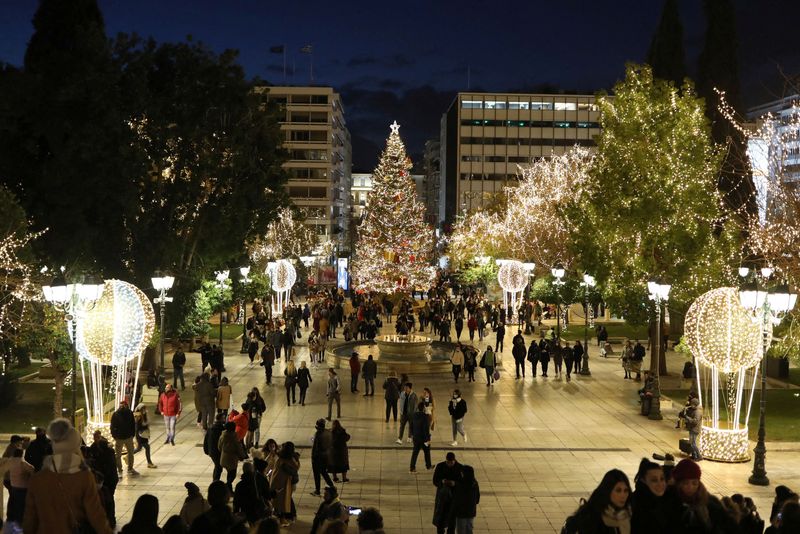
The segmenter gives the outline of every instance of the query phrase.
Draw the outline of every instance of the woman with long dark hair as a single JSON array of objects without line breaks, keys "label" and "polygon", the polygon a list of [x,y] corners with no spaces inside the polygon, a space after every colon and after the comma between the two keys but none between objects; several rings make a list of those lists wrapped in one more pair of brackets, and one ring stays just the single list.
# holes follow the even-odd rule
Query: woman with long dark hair
[{"label": "woman with long dark hair", "polygon": [[347,473],[349,470],[349,452],[347,443],[351,437],[342,426],[338,419],[333,421],[331,431],[331,444],[328,471],[333,474],[333,482],[339,482],[338,473],[342,473],[342,482],[348,482]]},{"label": "woman with long dark hair", "polygon": [[162,530],[157,523],[158,519],[159,501],[155,496],[148,494],[142,494],[137,500],[135,504],[130,522],[123,527],[121,531],[122,534],[161,534]]},{"label": "woman with long dark hair", "polygon": [[631,529],[631,534],[664,534],[668,532],[668,522],[666,512],[666,503],[664,496],[666,489],[665,475],[662,466],[643,457],[640,463],[638,471],[634,479],[635,489],[631,499],[631,508],[632,512]]},{"label": "woman with long dark hair", "polygon": [[583,502],[575,514],[568,518],[562,532],[569,534],[618,534],[630,532],[631,524],[631,512],[629,504],[631,490],[628,478],[623,472],[617,469],[612,469],[605,474],[599,485],[592,493],[588,501]]}]

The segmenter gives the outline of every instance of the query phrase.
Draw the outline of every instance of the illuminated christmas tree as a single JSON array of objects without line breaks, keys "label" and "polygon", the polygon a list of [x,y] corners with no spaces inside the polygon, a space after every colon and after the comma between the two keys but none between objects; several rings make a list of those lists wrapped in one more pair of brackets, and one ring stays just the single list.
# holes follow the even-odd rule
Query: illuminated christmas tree
[{"label": "illuminated christmas tree", "polygon": [[359,235],[353,267],[353,278],[357,289],[389,293],[399,290],[403,291],[418,287],[427,287],[431,279],[429,264],[433,241],[432,229],[425,223],[425,207],[417,200],[415,185],[409,173],[412,165],[398,132],[399,126],[396,122],[391,125],[391,133],[380,161],[373,174],[373,189],[369,194],[364,220],[359,229]]}]

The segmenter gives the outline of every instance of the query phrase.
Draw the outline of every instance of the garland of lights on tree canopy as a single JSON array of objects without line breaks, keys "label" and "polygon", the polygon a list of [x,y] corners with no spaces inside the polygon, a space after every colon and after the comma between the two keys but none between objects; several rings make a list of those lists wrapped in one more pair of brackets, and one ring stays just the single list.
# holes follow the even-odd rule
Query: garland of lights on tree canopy
[{"label": "garland of lights on tree canopy", "polygon": [[395,121],[391,126],[391,132],[379,163],[373,174],[373,188],[368,196],[364,219],[360,227],[353,266],[353,275],[356,289],[388,293],[426,286],[432,281],[429,265],[432,250],[433,236],[432,230],[425,222],[425,208],[417,199],[415,184],[409,173],[412,165],[399,134],[399,126]]}]

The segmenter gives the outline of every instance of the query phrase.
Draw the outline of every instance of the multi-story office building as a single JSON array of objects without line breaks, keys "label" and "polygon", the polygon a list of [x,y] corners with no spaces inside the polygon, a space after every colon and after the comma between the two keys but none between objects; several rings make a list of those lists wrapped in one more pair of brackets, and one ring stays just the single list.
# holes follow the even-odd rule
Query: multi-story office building
[{"label": "multi-story office building", "polygon": [[[368,203],[368,194],[372,191],[373,185],[373,175],[370,173],[352,173],[351,199],[353,210],[353,216],[355,220],[360,220]],[[424,184],[425,176],[420,174],[412,174],[411,177],[415,184],[417,198],[420,202],[425,203],[425,196]]]},{"label": "multi-story office building", "polygon": [[754,122],[754,127],[759,127],[767,120],[773,121],[772,128],[761,128],[761,131],[771,134],[772,139],[753,139],[749,141],[748,151],[754,171],[757,187],[759,175],[770,180],[781,180],[785,183],[800,184],[800,95],[795,94],[791,96],[763,104],[749,109],[747,115],[748,119]]},{"label": "multi-story office building", "polygon": [[451,224],[456,215],[481,208],[506,186],[517,182],[517,167],[539,158],[562,154],[575,145],[594,147],[594,138],[600,131],[598,109],[593,95],[479,93],[459,93],[441,121],[441,173],[440,216],[444,222]]},{"label": "multi-story office building", "polygon": [[289,175],[287,191],[293,202],[306,217],[306,223],[315,229],[320,242],[330,240],[339,246],[339,255],[349,252],[351,164],[352,153],[350,134],[346,126],[341,98],[331,87],[264,86],[256,89],[264,99],[278,103],[283,107],[284,116],[281,122],[281,129],[285,136],[284,147],[289,153],[290,160],[283,164]]},{"label": "multi-story office building", "polygon": [[428,222],[435,227],[438,227],[440,222],[439,213],[440,179],[441,148],[439,139],[426,140],[423,159],[423,171],[424,173],[423,186]]}]

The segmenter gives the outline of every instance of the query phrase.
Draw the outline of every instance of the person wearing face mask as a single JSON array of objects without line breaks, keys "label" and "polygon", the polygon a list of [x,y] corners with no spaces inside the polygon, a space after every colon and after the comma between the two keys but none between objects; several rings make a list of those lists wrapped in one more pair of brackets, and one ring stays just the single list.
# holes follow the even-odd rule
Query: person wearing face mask
[{"label": "person wearing face mask", "polygon": [[672,477],[674,484],[669,487],[665,494],[666,504],[666,516],[670,519],[671,527],[670,532],[707,534],[738,533],[739,529],[734,519],[726,512],[721,503],[715,496],[710,495],[701,481],[701,470],[699,464],[688,458],[680,461],[672,471]]},{"label": "person wearing face mask", "polygon": [[666,482],[662,466],[643,457],[640,463],[638,471],[634,479],[635,489],[631,499],[632,518],[631,523],[631,534],[666,534],[668,525],[666,513],[664,496],[666,489]]},{"label": "person wearing face mask", "polygon": [[605,474],[599,485],[592,493],[588,501],[584,502],[575,513],[567,519],[562,532],[566,534],[578,534],[601,533],[626,534],[631,532],[630,486],[627,476],[621,471],[617,469],[612,469]]},{"label": "person wearing face mask", "polygon": [[467,436],[464,429],[463,419],[467,411],[467,405],[465,400],[461,398],[460,391],[456,388],[453,392],[451,401],[448,404],[448,410],[451,416],[453,441],[450,446],[457,446],[457,434],[461,434],[465,443],[467,442]]}]

